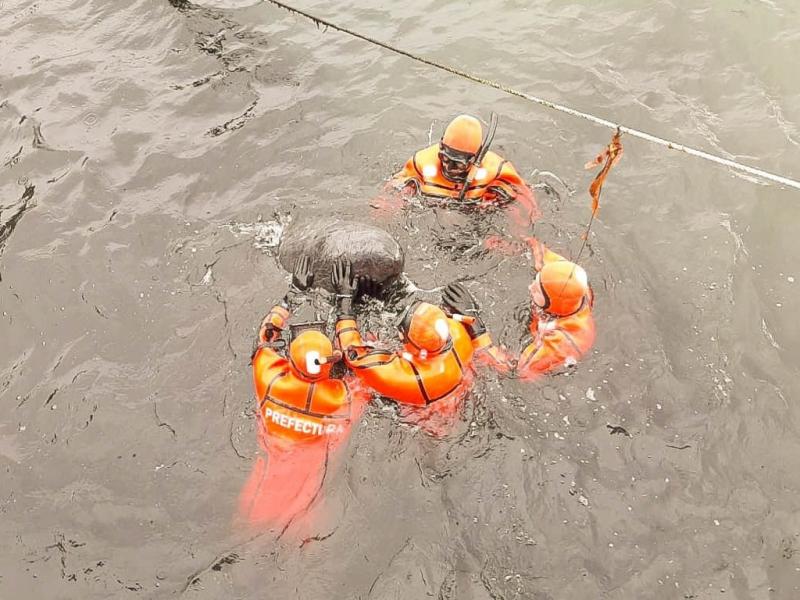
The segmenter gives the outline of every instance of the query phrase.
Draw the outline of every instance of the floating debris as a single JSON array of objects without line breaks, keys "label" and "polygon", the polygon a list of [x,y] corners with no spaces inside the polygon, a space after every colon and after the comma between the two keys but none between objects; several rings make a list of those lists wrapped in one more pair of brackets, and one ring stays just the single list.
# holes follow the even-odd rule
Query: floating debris
[{"label": "floating debris", "polygon": [[631,435],[624,427],[607,424],[606,426],[610,431],[610,435],[620,434],[628,437],[632,437]]}]

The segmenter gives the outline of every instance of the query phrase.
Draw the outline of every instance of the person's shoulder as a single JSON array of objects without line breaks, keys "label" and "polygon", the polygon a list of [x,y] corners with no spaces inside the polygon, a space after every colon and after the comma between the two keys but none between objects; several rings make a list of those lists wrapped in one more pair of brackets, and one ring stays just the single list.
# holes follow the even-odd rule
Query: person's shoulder
[{"label": "person's shoulder", "polygon": [[438,156],[440,148],[438,143],[432,145],[422,149],[418,150],[414,155],[414,160],[421,162],[426,163],[430,162],[434,160],[438,161]]},{"label": "person's shoulder", "polygon": [[422,180],[430,179],[436,177],[439,172],[439,160],[438,156],[439,150],[439,143],[422,149],[416,152],[409,160],[406,169],[408,171],[413,171],[418,178]]},{"label": "person's shoulder", "polygon": [[505,178],[522,179],[511,161],[490,150],[487,153],[481,165],[490,175],[494,175],[494,179]]},{"label": "person's shoulder", "polygon": [[593,310],[591,300],[587,297],[583,306],[576,312],[567,316],[556,318],[556,329],[572,333],[583,331],[594,327],[594,320],[592,314]]},{"label": "person's shoulder", "polygon": [[435,172],[437,168],[439,145],[435,144],[417,151],[408,159],[403,169],[396,177],[401,177],[405,179],[412,178],[422,179],[430,175],[431,172]]},{"label": "person's shoulder", "polygon": [[273,348],[267,345],[268,346],[262,346],[256,349],[253,355],[252,363],[255,370],[283,368],[284,366],[288,366],[288,360],[279,353]]},{"label": "person's shoulder", "polygon": [[510,178],[518,178],[517,172],[511,163],[501,156],[492,151],[488,151],[481,164],[477,174],[476,179],[482,179],[491,182],[499,179]]},{"label": "person's shoulder", "polygon": [[482,166],[495,165],[500,165],[501,163],[508,162],[503,157],[493,151],[489,150],[486,154],[483,160]]}]

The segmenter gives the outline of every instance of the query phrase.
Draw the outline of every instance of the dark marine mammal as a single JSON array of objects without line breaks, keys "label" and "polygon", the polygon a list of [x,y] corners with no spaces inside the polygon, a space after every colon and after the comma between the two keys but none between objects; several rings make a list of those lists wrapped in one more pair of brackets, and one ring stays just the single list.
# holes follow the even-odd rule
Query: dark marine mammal
[{"label": "dark marine mammal", "polygon": [[283,234],[279,249],[279,262],[284,269],[291,272],[299,256],[307,253],[311,258],[313,271],[315,275],[315,285],[322,287],[329,291],[333,291],[330,277],[334,261],[341,256],[346,256],[350,261],[357,276],[368,276],[380,283],[390,283],[402,273],[404,265],[404,253],[398,242],[387,232],[375,226],[355,221],[348,221],[337,218],[321,218],[323,219],[305,220],[292,224]]}]

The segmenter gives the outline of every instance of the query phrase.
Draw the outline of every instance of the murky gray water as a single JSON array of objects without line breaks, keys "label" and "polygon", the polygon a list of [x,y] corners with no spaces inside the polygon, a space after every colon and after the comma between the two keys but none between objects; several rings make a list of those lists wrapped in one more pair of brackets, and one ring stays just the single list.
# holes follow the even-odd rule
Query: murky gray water
[{"label": "murky gray water", "polygon": [[[607,143],[610,132],[449,76],[268,6],[237,1],[97,0],[39,2],[4,0],[0,3],[0,518],[0,598],[610,598],[800,598],[800,448],[798,286],[800,195],[744,179],[720,168],[625,137],[626,156],[611,175],[584,264],[595,282],[598,342],[576,373],[529,385],[487,377],[468,402],[462,426],[444,441],[398,426],[392,412],[372,407],[355,433],[343,465],[326,481],[324,510],[283,538],[233,524],[237,497],[257,453],[248,361],[255,326],[288,280],[270,250],[278,221],[309,214],[370,218],[365,209],[389,174],[458,111],[502,115],[495,146],[523,172],[552,171],[576,192],[538,193],[544,215],[536,232],[557,249],[575,254],[589,210],[583,164]],[[512,1],[461,4],[415,1],[395,4],[303,2],[301,6],[373,36],[555,100],[796,178],[800,156],[800,8],[788,0],[739,0],[687,7],[672,3]],[[496,337],[516,350],[524,329],[513,312],[526,302],[530,271],[525,259],[442,252],[463,223],[459,216],[414,210],[382,222],[408,244],[407,275],[424,289],[470,273]],[[607,425],[623,426],[631,435],[611,434]]]}]

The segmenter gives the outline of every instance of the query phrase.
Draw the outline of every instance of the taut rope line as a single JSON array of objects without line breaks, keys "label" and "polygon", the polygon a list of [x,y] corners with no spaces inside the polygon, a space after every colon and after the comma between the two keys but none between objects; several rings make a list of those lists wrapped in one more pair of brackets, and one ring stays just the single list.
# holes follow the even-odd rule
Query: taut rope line
[{"label": "taut rope line", "polygon": [[681,152],[716,163],[759,178],[800,190],[800,182],[787,177],[775,174],[678,143],[595,116],[515,89],[495,81],[483,78],[457,68],[423,57],[372,38],[285,4],[277,0],[263,0],[272,4],[313,21],[317,26],[322,25],[381,47],[392,52],[463,78],[501,91],[510,95],[516,96],[554,110],[577,117],[608,128]]}]

